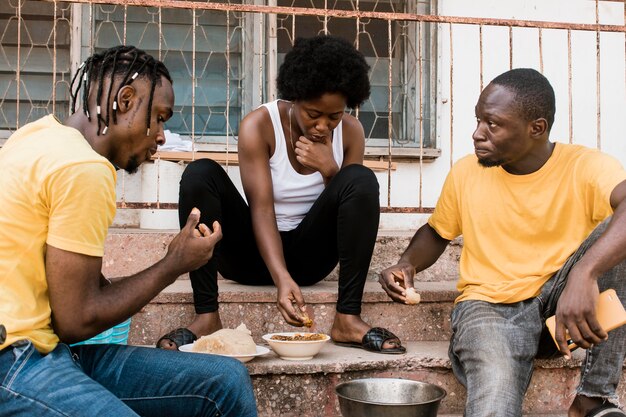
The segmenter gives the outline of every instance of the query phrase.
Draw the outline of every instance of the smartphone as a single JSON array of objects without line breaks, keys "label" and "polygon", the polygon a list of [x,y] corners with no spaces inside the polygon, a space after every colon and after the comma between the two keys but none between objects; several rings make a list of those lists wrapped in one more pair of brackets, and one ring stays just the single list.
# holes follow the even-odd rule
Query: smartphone
[{"label": "smartphone", "polygon": [[[614,289],[609,289],[600,293],[597,301],[596,312],[597,319],[601,327],[607,332],[626,324],[626,312]],[[551,316],[546,321],[546,325],[555,343],[558,348],[558,344],[555,338],[555,316]],[[578,347],[570,338],[569,334],[566,330],[566,338],[570,352]]]}]

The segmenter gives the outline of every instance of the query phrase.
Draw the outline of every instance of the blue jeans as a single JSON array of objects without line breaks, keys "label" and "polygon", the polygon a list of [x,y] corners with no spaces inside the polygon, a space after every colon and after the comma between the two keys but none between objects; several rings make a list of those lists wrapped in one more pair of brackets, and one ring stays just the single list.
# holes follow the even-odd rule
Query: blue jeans
[{"label": "blue jeans", "polygon": [[24,339],[0,351],[0,416],[70,416],[74,417],[113,416],[119,417],[134,416],[256,416],[256,406],[249,375],[245,366],[233,359],[211,355],[179,352],[142,347],[110,344],[77,346],[71,348],[61,343],[49,354],[41,355],[30,342]]},{"label": "blue jeans", "polygon": [[[563,266],[544,286],[538,297],[511,304],[495,304],[482,301],[463,301],[456,305],[451,316],[453,334],[450,343],[449,354],[455,376],[467,389],[465,416],[498,417],[521,416],[523,399],[533,373],[533,362],[536,357],[550,357],[556,355],[558,351],[545,326],[545,319],[555,313],[558,300],[566,283],[569,271],[604,231],[609,221],[605,221],[595,229]],[[581,368],[581,379],[576,393],[589,397],[605,398],[612,402],[617,402],[616,390],[621,374],[626,351],[626,326],[610,331],[608,340],[587,350],[585,359]],[[600,291],[610,288],[615,289],[622,303],[626,304],[626,260],[600,277],[598,283]]]}]

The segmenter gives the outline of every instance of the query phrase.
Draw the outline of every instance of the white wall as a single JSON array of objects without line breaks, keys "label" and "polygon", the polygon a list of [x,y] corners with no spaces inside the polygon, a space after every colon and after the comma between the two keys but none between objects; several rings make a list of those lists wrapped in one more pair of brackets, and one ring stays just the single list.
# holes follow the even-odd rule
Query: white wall
[{"label": "white wall", "polygon": [[[433,162],[398,164],[397,170],[392,172],[390,202],[393,207],[420,206],[420,177],[421,179],[421,206],[434,207],[446,175],[453,162],[473,151],[471,136],[475,125],[474,107],[480,92],[480,58],[479,25],[452,25],[452,90],[450,82],[450,25],[441,24],[438,31],[437,145],[441,150],[441,156]],[[597,125],[596,32],[571,31],[572,103],[572,137],[570,138],[568,63],[568,38],[566,30],[543,29],[542,34],[543,72],[555,88],[557,112],[551,136],[553,141],[571,142],[596,148],[598,142]],[[602,33],[600,39],[600,104],[600,148],[626,164],[626,100],[625,33]],[[521,2],[496,0],[439,0],[438,9],[440,15],[569,22],[595,24],[595,0],[526,0]],[[483,26],[482,42],[484,87],[492,78],[510,69],[509,29],[504,27]],[[539,38],[537,29],[513,28],[513,67],[531,67],[540,70]],[[424,222],[428,215],[384,214],[381,218],[381,227],[388,229],[414,229]],[[601,24],[624,25],[624,3],[602,1],[599,6],[599,20]],[[141,213],[141,227],[178,228],[176,213],[160,210],[161,213]],[[167,176],[161,175],[162,195],[177,191],[179,177],[171,176],[171,171]],[[387,172],[377,173],[381,188],[381,205],[386,206],[388,202]],[[230,166],[229,173],[241,191],[238,169]],[[126,176],[127,183],[139,180]],[[155,167],[143,167],[144,172]]]}]

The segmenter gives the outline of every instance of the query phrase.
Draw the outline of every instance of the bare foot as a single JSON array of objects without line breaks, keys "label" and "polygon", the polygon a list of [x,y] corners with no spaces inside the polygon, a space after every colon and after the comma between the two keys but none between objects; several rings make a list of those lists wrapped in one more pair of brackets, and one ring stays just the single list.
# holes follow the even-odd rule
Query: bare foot
[{"label": "bare foot", "polygon": [[[210,334],[218,330],[222,329],[222,322],[218,311],[214,312],[201,314],[196,314],[194,321],[186,327],[198,337]],[[170,350],[177,350],[178,346],[170,339],[163,339],[159,344],[159,348]]]},{"label": "bare foot", "polygon": [[592,398],[580,395],[577,395],[575,398],[568,411],[568,417],[582,417],[586,416],[588,412],[604,403],[604,399],[596,397]]},{"label": "bare foot", "polygon": [[202,336],[210,334],[214,332],[223,328],[220,316],[218,311],[214,312],[201,314],[196,314],[194,321],[187,328],[192,331],[198,338]]},{"label": "bare foot", "polygon": [[[361,343],[364,335],[373,327],[363,321],[359,315],[353,315],[338,313],[337,311],[331,331],[331,338],[337,342],[354,342]],[[401,342],[395,338],[384,342],[382,349],[391,349],[401,346]]]}]

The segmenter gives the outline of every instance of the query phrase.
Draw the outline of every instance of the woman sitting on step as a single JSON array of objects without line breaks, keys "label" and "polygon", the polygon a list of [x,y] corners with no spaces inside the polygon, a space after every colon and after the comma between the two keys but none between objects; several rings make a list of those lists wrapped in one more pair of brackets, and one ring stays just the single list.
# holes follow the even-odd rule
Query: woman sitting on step
[{"label": "woman sitting on step", "polygon": [[180,185],[179,216],[183,223],[194,206],[201,210],[201,223],[211,225],[216,219],[222,226],[223,238],[216,247],[213,258],[204,266],[190,274],[194,294],[195,320],[186,328],[176,329],[159,339],[157,347],[172,349],[222,328],[218,307],[217,271],[224,277],[246,285],[277,285],[277,307],[288,324],[302,327],[306,322],[305,303],[300,287],[314,284],[325,278],[339,262],[338,298],[331,336],[335,343],[385,353],[404,353],[405,349],[398,338],[386,329],[371,326],[361,319],[361,301],[377,233],[379,217],[379,187],[374,173],[362,165],[365,144],[363,127],[355,117],[345,113],[345,108],[356,108],[370,96],[368,66],[363,56],[347,41],[331,36],[318,36],[310,39],[298,39],[278,71],[277,86],[281,99],[262,105],[244,118],[239,129],[238,150],[241,177],[247,204],[219,163],[207,159],[191,162],[183,174]]}]

